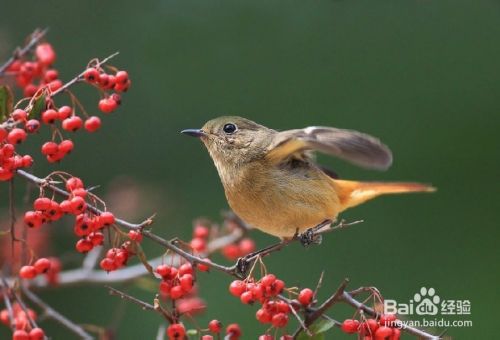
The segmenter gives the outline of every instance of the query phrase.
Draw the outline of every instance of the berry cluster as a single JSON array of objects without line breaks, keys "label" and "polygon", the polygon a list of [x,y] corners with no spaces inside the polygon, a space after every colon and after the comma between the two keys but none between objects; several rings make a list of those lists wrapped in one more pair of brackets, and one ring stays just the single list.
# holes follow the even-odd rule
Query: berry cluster
[{"label": "berry cluster", "polygon": [[[186,333],[186,329],[182,323],[173,323],[167,328],[166,333],[169,339],[170,340],[178,340],[185,339]],[[226,335],[223,339],[232,340],[238,340],[242,336],[242,332],[240,326],[235,323],[226,326]],[[216,335],[219,340],[222,329],[222,323],[217,320],[211,320],[208,325],[208,329],[203,331],[208,331]],[[209,334],[201,335],[201,340],[213,340],[214,336]]]},{"label": "berry cluster", "polygon": [[222,254],[228,259],[232,261],[249,254],[255,251],[256,248],[255,243],[251,238],[245,238],[240,241],[236,243],[229,244],[222,248]]},{"label": "berry cluster", "polygon": [[[126,92],[131,85],[131,81],[127,72],[122,70],[118,71],[114,74],[108,74],[100,67],[89,67],[83,74],[83,78],[89,83],[93,84],[98,87],[103,91],[109,90],[113,90],[117,92]],[[101,111],[105,113],[111,113],[121,104],[121,98],[119,94],[113,93],[109,95],[106,93],[105,97],[100,100],[98,106]]]},{"label": "berry cluster", "polygon": [[37,45],[34,55],[34,60],[17,60],[12,63],[7,70],[8,73],[15,75],[16,83],[23,91],[25,97],[30,97],[32,96],[43,87],[49,88],[52,92],[57,90],[62,87],[63,83],[59,79],[59,74],[57,70],[50,68],[56,59],[56,54],[51,44],[45,42]]},{"label": "berry cluster", "polygon": [[[101,126],[101,119],[97,116],[89,116],[83,107],[73,94],[70,94],[72,106],[65,105],[58,107],[54,101],[54,92],[60,89],[63,85],[58,73],[52,66],[56,58],[56,53],[49,43],[44,42],[37,45],[32,60],[25,56],[12,62],[8,68],[6,74],[15,77],[16,83],[23,91],[25,96],[31,98],[28,106],[24,109],[18,108],[12,111],[4,122],[0,121],[0,181],[6,181],[12,178],[16,169],[30,167],[34,160],[28,155],[22,157],[15,155],[15,146],[25,140],[28,134],[38,132],[42,124],[52,127],[52,138],[42,146],[41,151],[48,161],[52,163],[61,160],[74,149],[73,141],[64,138],[61,131],[74,132],[83,128],[90,132],[96,132]],[[99,102],[98,107],[103,113],[109,113],[115,110],[121,102],[121,96],[117,93],[108,94],[107,90],[113,90],[117,92],[125,92],[131,84],[127,71],[118,71],[113,68],[115,74],[106,74],[98,61],[93,61],[88,69],[77,79],[84,79],[93,85],[97,86],[103,97]],[[9,98],[6,102],[13,102],[12,93],[8,91]],[[77,115],[75,107],[79,107],[80,115]],[[53,139],[57,136],[61,139],[58,143]],[[60,121],[60,129],[55,125]],[[11,106],[8,110],[12,110]]]},{"label": "berry cluster", "polygon": [[[28,309],[24,310],[17,302],[12,305],[13,320],[13,324],[15,329],[12,336],[12,340],[45,340],[45,335],[44,331],[40,328],[34,327],[31,326],[29,319],[33,320],[37,320],[37,315],[32,309]],[[11,326],[11,321],[9,316],[9,312],[6,308],[0,311],[0,322],[9,327]]]},{"label": "berry cluster", "polygon": [[155,271],[159,275],[161,276],[162,280],[159,287],[159,290],[162,296],[171,298],[173,300],[178,300],[191,292],[193,288],[195,279],[194,278],[194,271],[192,265],[189,263],[185,263],[178,267],[178,268],[164,264],[158,266]]},{"label": "berry cluster", "polygon": [[264,324],[270,324],[276,328],[283,328],[288,324],[291,307],[288,303],[279,299],[278,296],[285,288],[285,283],[272,274],[267,274],[257,281],[249,277],[245,280],[235,280],[229,285],[229,290],[232,295],[240,298],[241,302],[245,304],[252,304],[258,301],[262,306],[256,313],[256,317],[258,321]]},{"label": "berry cluster", "polygon": [[[128,260],[134,253],[132,249],[132,245],[130,241],[126,241],[118,248],[110,248],[107,252],[105,257],[100,262],[100,267],[104,270],[108,272],[114,271],[121,268],[126,265]],[[102,239],[101,242],[102,245]]]},{"label": "berry cluster", "polygon": [[20,268],[19,275],[22,279],[32,279],[39,275],[47,273],[50,270],[51,266],[51,262],[49,259],[45,258],[40,258],[32,265],[27,265]]},{"label": "berry cluster", "polygon": [[19,143],[26,138],[26,133],[21,129],[14,129],[9,132],[6,130],[0,127],[0,181],[7,181],[12,179],[16,170],[20,168],[29,168],[33,163],[32,157],[28,155],[20,156],[15,154],[15,144]]},{"label": "berry cluster", "polygon": [[399,323],[395,314],[383,314],[378,319],[366,319],[360,322],[358,319],[347,319],[342,322],[341,329],[348,334],[353,334],[357,333],[359,337],[368,340],[400,340],[401,330],[397,328]]},{"label": "berry cluster", "polygon": [[96,246],[102,245],[104,240],[104,235],[101,230],[115,223],[115,217],[111,212],[107,212],[97,215],[88,210],[86,199],[95,199],[95,196],[87,191],[84,187],[82,180],[76,177],[70,177],[66,179],[61,173],[57,173],[61,178],[65,180],[65,187],[70,194],[68,198],[60,202],[54,200],[43,196],[36,199],[33,204],[34,211],[27,211],[24,216],[24,221],[30,228],[36,228],[46,223],[59,220],[65,214],[75,215],[74,234],[80,238],[75,245],[78,252],[85,253],[91,250]]}]

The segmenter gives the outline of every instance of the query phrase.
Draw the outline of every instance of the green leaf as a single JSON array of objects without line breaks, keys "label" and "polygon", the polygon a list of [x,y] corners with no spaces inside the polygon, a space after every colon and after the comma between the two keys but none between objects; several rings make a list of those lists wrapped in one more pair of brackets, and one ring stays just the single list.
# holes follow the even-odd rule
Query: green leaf
[{"label": "green leaf", "polygon": [[186,331],[186,335],[191,336],[193,336],[198,335],[198,331],[195,329],[189,329]]},{"label": "green leaf", "polygon": [[13,95],[11,90],[8,86],[4,85],[0,87],[0,122],[6,120],[9,116],[13,109]]},{"label": "green leaf", "polygon": [[38,99],[36,99],[30,112],[29,113],[30,118],[35,119],[40,119],[41,113],[45,108],[46,104],[45,97],[45,95],[41,95]]},{"label": "green leaf", "polygon": [[300,340],[307,340],[305,339],[314,340],[321,340],[325,339],[324,333],[330,329],[335,325],[334,321],[325,319],[319,319],[310,326],[309,325],[309,329],[313,336],[309,337],[303,330],[300,334],[297,339]]}]

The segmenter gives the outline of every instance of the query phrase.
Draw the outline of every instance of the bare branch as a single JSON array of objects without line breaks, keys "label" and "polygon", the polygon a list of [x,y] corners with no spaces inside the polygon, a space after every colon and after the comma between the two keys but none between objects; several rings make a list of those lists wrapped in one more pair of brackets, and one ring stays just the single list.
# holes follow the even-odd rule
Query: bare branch
[{"label": "bare branch", "polygon": [[39,307],[48,318],[52,319],[82,339],[90,340],[95,338],[89,334],[80,326],[70,320],[47,304],[39,297],[29,290],[26,286],[22,285],[21,288],[24,295],[32,302]]},{"label": "bare branch", "polygon": [[32,50],[32,49],[47,33],[48,29],[39,30],[41,29],[36,29],[30,36],[28,43],[24,47],[20,47],[16,48],[9,59],[0,66],[0,76],[3,76],[5,72],[13,62],[23,57]]}]

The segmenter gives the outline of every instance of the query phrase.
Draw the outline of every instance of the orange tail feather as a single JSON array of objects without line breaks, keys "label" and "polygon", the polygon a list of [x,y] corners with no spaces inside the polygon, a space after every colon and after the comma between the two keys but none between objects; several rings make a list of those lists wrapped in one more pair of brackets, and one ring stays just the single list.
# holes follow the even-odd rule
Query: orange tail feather
[{"label": "orange tail feather", "polygon": [[335,185],[339,196],[342,211],[363,203],[378,196],[386,194],[393,194],[417,192],[433,192],[437,190],[430,185],[417,183],[405,182],[362,182],[343,180],[334,180]]}]

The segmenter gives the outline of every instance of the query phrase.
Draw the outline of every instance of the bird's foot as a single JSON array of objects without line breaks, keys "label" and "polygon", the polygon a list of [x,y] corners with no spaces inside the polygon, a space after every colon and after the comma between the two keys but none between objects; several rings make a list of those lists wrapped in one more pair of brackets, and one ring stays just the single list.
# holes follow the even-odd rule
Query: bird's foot
[{"label": "bird's foot", "polygon": [[322,240],[322,235],[318,233],[325,227],[331,224],[333,222],[330,220],[326,220],[314,227],[308,229],[302,233],[296,233],[296,237],[303,246],[306,247],[312,244],[316,244],[317,245],[321,244]]}]

